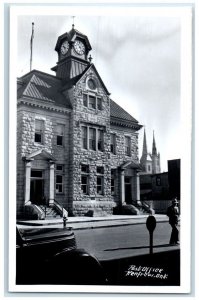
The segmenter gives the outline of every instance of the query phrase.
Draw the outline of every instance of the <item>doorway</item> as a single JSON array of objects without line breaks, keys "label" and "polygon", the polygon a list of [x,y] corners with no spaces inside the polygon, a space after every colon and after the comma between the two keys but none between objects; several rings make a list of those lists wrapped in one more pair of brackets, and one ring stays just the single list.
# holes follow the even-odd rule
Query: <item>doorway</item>
[{"label": "doorway", "polygon": [[131,183],[131,177],[129,177],[125,176],[125,202],[128,204],[132,204],[132,198]]},{"label": "doorway", "polygon": [[38,205],[45,204],[44,201],[44,186],[43,171],[39,170],[31,170],[31,177],[30,194],[30,200],[32,204],[36,204]]}]

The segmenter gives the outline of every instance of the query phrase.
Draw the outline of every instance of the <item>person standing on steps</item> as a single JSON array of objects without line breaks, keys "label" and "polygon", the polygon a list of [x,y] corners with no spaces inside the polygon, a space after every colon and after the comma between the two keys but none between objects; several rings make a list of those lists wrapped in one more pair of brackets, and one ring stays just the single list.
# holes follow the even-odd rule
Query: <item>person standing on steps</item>
[{"label": "person standing on steps", "polygon": [[174,198],[172,201],[172,205],[168,207],[167,211],[167,215],[169,218],[169,224],[171,225],[172,229],[170,240],[170,245],[174,245],[179,244],[179,232],[177,227],[179,218],[179,211],[177,198]]}]

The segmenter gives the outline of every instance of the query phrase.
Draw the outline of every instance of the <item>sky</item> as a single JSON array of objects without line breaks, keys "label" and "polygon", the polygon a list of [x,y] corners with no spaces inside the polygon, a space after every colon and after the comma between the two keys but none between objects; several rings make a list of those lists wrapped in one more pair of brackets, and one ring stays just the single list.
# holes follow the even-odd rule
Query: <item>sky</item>
[{"label": "sky", "polygon": [[[180,143],[180,78],[181,32],[180,19],[176,17],[125,16],[79,16],[75,13],[75,28],[88,36],[92,49],[90,53],[93,58],[93,62],[111,95],[110,97],[132,115],[143,127],[139,132],[139,157],[142,153],[144,127],[146,132],[148,152],[152,151],[153,130],[155,135],[157,150],[160,154],[162,172],[167,171],[167,160],[181,158]],[[17,77],[21,76],[30,71],[30,42],[32,27],[34,21],[33,63],[31,68],[55,75],[51,68],[56,65],[58,59],[56,50],[54,50],[58,36],[70,30],[73,22],[71,16],[58,16],[54,15],[48,16],[37,15],[30,16],[18,16],[18,35]]]}]

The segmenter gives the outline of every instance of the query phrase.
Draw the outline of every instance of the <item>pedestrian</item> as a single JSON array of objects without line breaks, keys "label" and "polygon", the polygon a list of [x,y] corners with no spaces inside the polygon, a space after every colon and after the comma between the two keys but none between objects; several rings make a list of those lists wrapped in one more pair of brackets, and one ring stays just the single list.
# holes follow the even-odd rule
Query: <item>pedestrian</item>
[{"label": "pedestrian", "polygon": [[179,211],[177,198],[174,198],[172,201],[172,205],[168,207],[167,211],[167,215],[169,218],[169,224],[171,225],[172,229],[170,240],[170,244],[173,245],[179,244],[179,232],[177,227],[179,218]]}]

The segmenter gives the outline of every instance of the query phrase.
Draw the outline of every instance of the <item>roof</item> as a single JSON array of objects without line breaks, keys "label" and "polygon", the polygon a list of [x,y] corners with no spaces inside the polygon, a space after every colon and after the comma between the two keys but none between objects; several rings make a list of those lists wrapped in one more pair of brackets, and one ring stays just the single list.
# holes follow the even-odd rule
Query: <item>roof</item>
[{"label": "roof", "polygon": [[110,100],[111,117],[114,117],[119,119],[123,119],[127,121],[138,123],[138,121],[134,118],[126,111],[120,106],[115,102],[112,100]]},{"label": "roof", "polygon": [[141,166],[139,162],[134,161],[130,160],[131,161],[127,161],[123,163],[120,167],[120,168],[124,170],[124,169],[129,168],[137,169],[141,170]]},{"label": "roof", "polygon": [[73,42],[74,41],[76,37],[78,37],[82,39],[84,39],[85,42],[87,46],[88,50],[91,50],[92,48],[89,41],[87,36],[76,29],[72,28],[70,31],[65,33],[58,37],[57,44],[56,42],[55,50],[58,51],[60,46],[61,42],[66,39],[70,42]]},{"label": "roof", "polygon": [[[62,91],[72,88],[75,84],[77,84],[84,74],[91,68],[93,68],[97,75],[106,93],[110,95],[107,89],[93,64],[91,64],[79,75],[71,79],[64,83],[61,79],[57,77],[37,70],[33,70],[18,79],[19,87],[17,93],[18,98],[25,97],[43,101],[49,103],[53,103],[56,105],[72,109],[70,99]],[[137,129],[137,130],[143,127],[137,123],[139,122],[114,101],[110,99],[110,115],[112,123],[121,126],[125,126]]]},{"label": "roof", "polygon": [[143,127],[139,124],[137,120],[133,117],[125,110],[115,102],[112,100],[110,100],[110,108],[111,122],[112,124],[126,127],[135,128],[133,129],[138,130]]},{"label": "roof", "polygon": [[[54,76],[35,70],[34,70],[19,78],[20,82],[20,86],[17,93],[18,98],[24,97],[28,97],[33,98],[35,99],[53,103],[59,106],[62,106],[67,108],[71,108],[70,102],[67,98],[62,92],[62,83],[60,79]],[[22,80],[23,83],[21,83]]]}]

